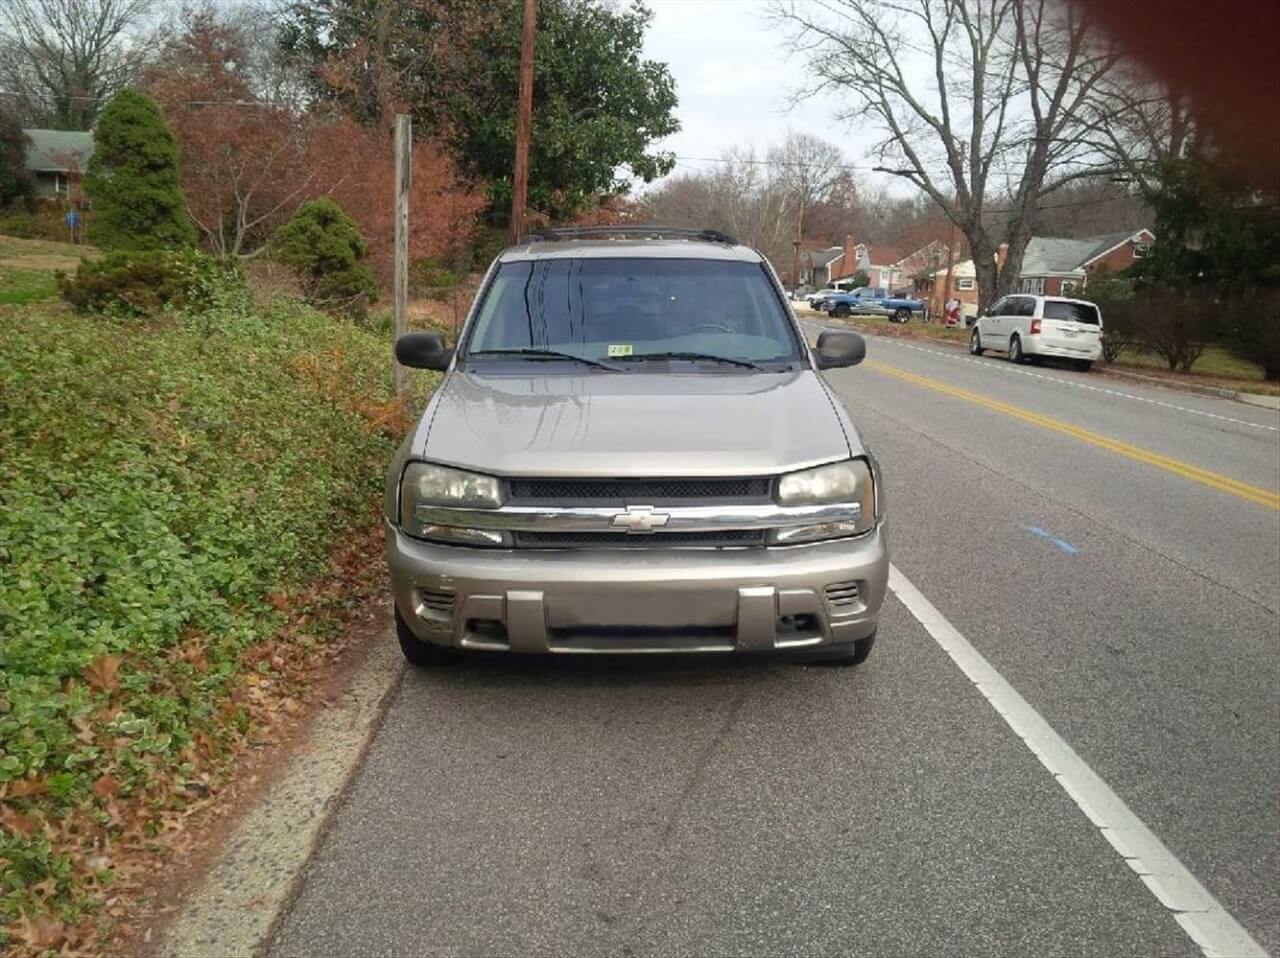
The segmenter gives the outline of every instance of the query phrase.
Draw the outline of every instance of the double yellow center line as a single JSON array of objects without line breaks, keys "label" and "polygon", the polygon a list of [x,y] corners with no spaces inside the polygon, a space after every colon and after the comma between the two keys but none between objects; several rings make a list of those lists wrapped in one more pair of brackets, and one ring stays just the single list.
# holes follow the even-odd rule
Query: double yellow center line
[{"label": "double yellow center line", "polygon": [[863,363],[868,368],[952,397],[958,398],[1119,454],[1135,461],[1147,464],[1271,509],[1280,510],[1280,495],[1265,488],[1251,485],[1211,471],[1122,442],[1058,420],[1030,412],[1017,406],[1005,403],[873,360]]}]

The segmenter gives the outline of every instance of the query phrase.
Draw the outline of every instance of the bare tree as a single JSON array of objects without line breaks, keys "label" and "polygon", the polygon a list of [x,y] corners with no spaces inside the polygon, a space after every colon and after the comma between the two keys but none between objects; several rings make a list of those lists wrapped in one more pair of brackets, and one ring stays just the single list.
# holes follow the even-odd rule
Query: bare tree
[{"label": "bare tree", "polygon": [[643,221],[672,226],[687,226],[720,230],[761,251],[777,265],[786,262],[794,220],[794,206],[788,186],[774,164],[758,156],[753,147],[732,147],[723,153],[714,171],[674,177],[646,194],[640,202],[639,218]]},{"label": "bare tree", "polygon": [[1134,68],[1126,67],[1114,71],[1097,86],[1088,100],[1083,133],[1092,147],[1110,158],[1118,170],[1145,194],[1157,188],[1158,172],[1164,162],[1188,157],[1201,143],[1192,102],[1187,95],[1139,72]]},{"label": "bare tree", "polygon": [[152,0],[5,0],[0,5],[0,88],[17,95],[16,109],[25,121],[65,129],[89,129],[106,100],[136,77],[144,52],[140,44],[130,44],[130,35],[151,9]]},{"label": "bare tree", "polygon": [[815,205],[828,199],[844,173],[844,157],[839,147],[812,134],[789,131],[784,144],[769,151],[768,159],[782,188],[789,196],[795,222],[791,275],[793,284],[798,279],[800,246],[803,238],[806,213]]},{"label": "bare tree", "polygon": [[[1117,54],[1093,33],[1083,4],[1061,5],[1050,0],[825,0],[815,4],[779,0],[773,11],[810,55],[817,81],[809,93],[834,90],[847,95],[852,102],[841,118],[873,122],[885,135],[876,150],[884,165],[879,170],[909,181],[929,196],[963,232],[974,260],[982,303],[986,304],[1010,288],[1019,273],[1037,209],[1050,194],[1071,182],[1110,171],[1112,163],[1078,135],[1089,96],[1118,60]],[[991,225],[989,198],[1005,197],[1001,229]],[[1009,244],[1003,268],[995,261],[1001,238]]]},{"label": "bare tree", "polygon": [[714,210],[723,218],[725,228],[742,242],[759,250],[777,264],[787,250],[792,212],[792,201],[786,184],[773,167],[759,158],[752,147],[735,147],[723,153],[718,170],[711,176],[711,192]]}]

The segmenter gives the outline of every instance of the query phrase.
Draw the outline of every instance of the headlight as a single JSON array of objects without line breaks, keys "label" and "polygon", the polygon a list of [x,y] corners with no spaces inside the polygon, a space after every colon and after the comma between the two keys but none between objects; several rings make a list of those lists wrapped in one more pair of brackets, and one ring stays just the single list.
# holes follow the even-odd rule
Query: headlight
[{"label": "headlight", "polygon": [[436,505],[475,508],[498,508],[502,505],[500,484],[496,478],[433,464],[420,462],[407,465],[402,478],[402,510],[405,503],[410,501],[414,505]]},{"label": "headlight", "polygon": [[406,466],[402,477],[400,491],[400,509],[401,527],[406,533],[417,537],[478,545],[502,546],[508,544],[508,534],[500,531],[442,524],[436,518],[421,514],[432,507],[495,509],[502,504],[501,486],[496,478],[429,463],[414,462]]},{"label": "headlight", "polygon": [[872,481],[867,462],[859,459],[845,461],[785,475],[779,481],[777,499],[782,505],[812,505],[847,502],[861,502],[863,492],[871,491]]},{"label": "headlight", "polygon": [[853,459],[783,476],[778,483],[777,500],[784,505],[816,505],[847,504],[852,506],[850,518],[813,525],[776,529],[770,539],[774,544],[787,544],[859,535],[868,532],[875,527],[878,518],[874,477],[868,459]]}]

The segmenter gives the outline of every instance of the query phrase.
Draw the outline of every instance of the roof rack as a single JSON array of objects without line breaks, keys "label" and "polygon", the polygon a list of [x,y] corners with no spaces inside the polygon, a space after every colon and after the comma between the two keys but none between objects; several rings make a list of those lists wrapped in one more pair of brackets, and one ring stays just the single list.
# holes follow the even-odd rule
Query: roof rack
[{"label": "roof rack", "polygon": [[719,231],[702,229],[636,225],[592,225],[586,226],[542,229],[526,234],[523,238],[524,242],[535,241],[550,242],[580,239],[683,239],[732,245],[739,245],[735,238]]}]

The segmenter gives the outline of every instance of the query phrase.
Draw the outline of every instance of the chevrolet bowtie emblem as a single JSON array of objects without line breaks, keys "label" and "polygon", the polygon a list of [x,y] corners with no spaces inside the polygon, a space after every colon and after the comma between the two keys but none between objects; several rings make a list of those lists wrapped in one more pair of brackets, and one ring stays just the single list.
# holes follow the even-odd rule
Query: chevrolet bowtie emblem
[{"label": "chevrolet bowtie emblem", "polygon": [[670,518],[670,513],[655,512],[653,506],[627,506],[625,511],[614,516],[611,523],[612,528],[625,529],[628,534],[648,534],[666,525]]}]

